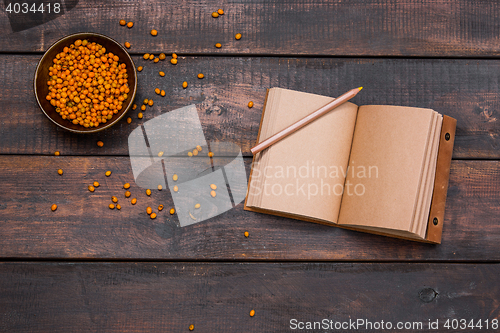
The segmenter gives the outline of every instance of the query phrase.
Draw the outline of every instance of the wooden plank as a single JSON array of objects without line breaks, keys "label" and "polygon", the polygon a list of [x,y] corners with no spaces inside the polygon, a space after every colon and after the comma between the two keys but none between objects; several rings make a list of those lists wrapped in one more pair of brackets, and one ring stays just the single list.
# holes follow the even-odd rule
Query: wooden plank
[{"label": "wooden plank", "polygon": [[[444,223],[442,244],[437,246],[395,239],[268,215],[244,211],[241,205],[209,220],[182,228],[177,226],[177,217],[169,215],[168,209],[174,206],[169,190],[153,190],[151,197],[135,184],[128,157],[88,157],[0,156],[1,183],[0,202],[0,255],[4,258],[82,258],[189,260],[363,260],[406,261],[434,260],[453,261],[476,260],[487,261],[500,259],[498,248],[500,240],[500,161],[453,161]],[[146,213],[146,206],[155,208],[161,203],[166,206],[154,221]],[[122,207],[120,211],[107,208],[113,195],[118,197]],[[126,200],[122,186],[126,182],[132,183],[131,197]],[[96,180],[102,185],[91,194],[86,188]],[[105,170],[112,170],[112,177],[104,177]],[[59,208],[54,212],[49,209],[54,202]],[[129,202],[134,196],[138,201],[134,207]],[[247,157],[246,163],[248,175],[251,160]],[[59,167],[65,171],[62,177],[57,174]],[[244,237],[244,231],[249,231],[250,237]]]},{"label": "wooden plank", "polygon": [[[51,123],[39,109],[32,92],[32,76],[39,56],[24,56],[0,55],[0,99],[3,111],[0,115],[0,154],[52,154],[56,149],[67,155],[128,155],[127,140],[129,133],[138,125],[163,113],[192,103],[196,104],[207,141],[229,141],[238,144],[246,156],[250,156],[250,149],[256,140],[266,88],[281,87],[332,96],[338,96],[350,88],[360,86],[365,89],[352,101],[360,105],[371,104],[402,105],[431,108],[458,119],[454,158],[500,158],[500,128],[499,124],[500,94],[499,87],[500,61],[494,60],[367,59],[281,58],[248,58],[180,57],[178,65],[174,66],[166,62],[155,64],[134,56],[135,63],[145,67],[139,74],[138,102],[146,98],[154,98],[155,106],[147,110],[142,120],[137,119],[138,109],[130,113],[134,121],[130,126],[124,120],[113,128],[100,133],[88,135],[78,135],[66,132]],[[166,97],[162,98],[153,92],[156,87],[166,90]],[[100,149],[94,144],[102,139],[106,145]],[[202,81],[195,77],[200,71],[206,75]],[[184,80],[190,84],[187,89],[180,88]],[[246,104],[254,100],[255,106],[249,110]],[[168,74],[163,78],[158,75],[160,69]]]},{"label": "wooden plank", "polygon": [[[500,273],[499,264],[403,264],[341,263],[235,264],[213,263],[4,263],[0,264],[0,331],[54,332],[122,331],[188,332],[189,325],[194,325],[194,332],[290,332],[300,322],[326,322],[334,327],[316,327],[315,331],[354,331],[351,326],[335,330],[335,322],[355,322],[357,330],[372,331],[367,325],[384,322],[384,331],[395,332],[398,322],[406,323],[408,331],[450,332],[445,326],[447,320],[481,321],[485,330],[485,321],[498,327],[500,285],[497,278]],[[438,329],[429,329],[429,321],[438,324]],[[251,310],[255,311],[255,317],[248,316]],[[489,332],[497,331],[489,325]]]},{"label": "wooden plank", "polygon": [[[491,57],[500,55],[498,40],[500,29],[498,19],[500,4],[495,1],[474,2],[457,0],[417,1],[406,0],[397,2],[380,0],[334,1],[315,2],[305,1],[242,2],[236,1],[165,1],[161,0],[130,2],[125,0],[109,2],[94,0],[83,1],[67,0],[62,3],[78,2],[77,6],[65,14],[42,25],[14,33],[4,9],[0,13],[0,51],[16,52],[43,51],[56,40],[68,34],[84,31],[95,31],[109,36],[121,42],[130,41],[133,52],[171,52],[205,54],[248,54],[327,55],[454,56]],[[12,17],[13,22],[28,24],[27,15],[18,14],[16,18]],[[134,28],[129,29],[118,24],[120,19],[135,22]],[[223,8],[226,14],[214,20],[210,14],[219,8]],[[152,28],[159,30],[158,36],[152,37],[149,33]],[[239,32],[244,36],[238,42],[233,36]],[[216,42],[224,44],[220,50],[213,47]]]}]

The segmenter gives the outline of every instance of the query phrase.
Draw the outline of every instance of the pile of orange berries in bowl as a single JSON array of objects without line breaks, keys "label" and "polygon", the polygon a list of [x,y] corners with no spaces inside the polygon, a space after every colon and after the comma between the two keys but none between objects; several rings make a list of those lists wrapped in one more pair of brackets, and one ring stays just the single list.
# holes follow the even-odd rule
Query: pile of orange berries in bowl
[{"label": "pile of orange berries in bowl", "polygon": [[[132,62],[126,51],[120,52],[121,46],[114,45],[115,52],[110,51],[98,41],[92,41],[88,39],[75,39],[72,43],[61,45],[59,49],[54,51],[49,61],[45,60],[48,65],[45,69],[37,68],[37,76],[45,77],[45,88],[35,82],[35,92],[39,103],[43,111],[55,122],[60,126],[78,132],[86,132],[99,130],[107,127],[118,120],[130,106],[131,102],[135,96],[136,82],[135,70]],[[55,113],[48,109],[48,102]]]}]

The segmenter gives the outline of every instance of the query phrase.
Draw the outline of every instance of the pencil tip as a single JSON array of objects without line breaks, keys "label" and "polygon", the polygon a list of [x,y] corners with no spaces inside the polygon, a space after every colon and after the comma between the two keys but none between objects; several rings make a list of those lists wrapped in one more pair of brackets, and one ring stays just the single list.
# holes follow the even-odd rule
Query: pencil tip
[{"label": "pencil tip", "polygon": [[363,88],[364,87],[362,87],[357,88],[359,89],[360,92]]}]

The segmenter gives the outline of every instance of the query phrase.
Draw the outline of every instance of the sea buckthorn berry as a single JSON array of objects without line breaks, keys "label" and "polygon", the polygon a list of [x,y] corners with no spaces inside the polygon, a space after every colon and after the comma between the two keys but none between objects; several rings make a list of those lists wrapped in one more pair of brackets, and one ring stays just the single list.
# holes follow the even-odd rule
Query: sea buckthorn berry
[{"label": "sea buckthorn berry", "polygon": [[164,153],[165,152],[161,151],[158,153],[158,157],[162,157]]},{"label": "sea buckthorn berry", "polygon": [[194,156],[197,156],[199,152],[197,149],[194,149],[192,153],[193,153]]},{"label": "sea buckthorn berry", "polygon": [[51,207],[51,210],[54,211],[57,209],[57,205],[55,204],[54,203]]},{"label": "sea buckthorn berry", "polygon": [[215,46],[217,48],[221,48],[222,47],[221,43],[216,43]]},{"label": "sea buckthorn berry", "polygon": [[165,75],[165,73],[161,71],[160,70],[159,75],[162,77],[166,76]]},{"label": "sea buckthorn berry", "polygon": [[124,189],[126,189],[130,188],[130,184],[129,183],[125,183],[123,186]]},{"label": "sea buckthorn berry", "polygon": [[159,58],[154,58],[154,63],[158,63],[159,62]]},{"label": "sea buckthorn berry", "polygon": [[236,41],[237,40],[241,39],[242,36],[241,33],[237,33],[235,36]]},{"label": "sea buckthorn berry", "polygon": [[178,57],[179,56],[175,53],[173,53],[172,56],[173,59],[177,59]]},{"label": "sea buckthorn berry", "polygon": [[119,211],[121,209],[121,205],[119,204],[117,204],[116,207]]},{"label": "sea buckthorn berry", "polygon": [[118,202],[118,198],[116,196],[112,196],[111,200],[113,201],[111,202],[117,203]]},{"label": "sea buckthorn berry", "polygon": [[152,190],[148,189],[147,188],[146,193],[149,197],[150,196],[152,192],[150,191]]},{"label": "sea buckthorn berry", "polygon": [[137,69],[137,71],[141,72],[143,69],[142,65],[141,67],[140,65]]},{"label": "sea buckthorn berry", "polygon": [[141,110],[144,111],[146,110],[146,105],[142,104],[144,105],[141,105]]},{"label": "sea buckthorn berry", "polygon": [[212,15],[212,17],[216,18],[220,16],[219,15],[218,12],[213,12]]},{"label": "sea buckthorn berry", "polygon": [[255,310],[251,310],[249,314],[252,318],[255,314]]},{"label": "sea buckthorn berry", "polygon": [[155,91],[156,94],[160,94],[160,89],[158,88],[156,88]]},{"label": "sea buckthorn berry", "polygon": [[122,20],[119,21],[119,23],[121,26],[125,26],[127,22],[126,21],[122,19]]},{"label": "sea buckthorn berry", "polygon": [[127,118],[127,122],[129,125],[132,121],[132,118],[130,117]]},{"label": "sea buckthorn berry", "polygon": [[204,74],[200,73],[196,76],[200,79],[203,79],[204,78]]},{"label": "sea buckthorn berry", "polygon": [[141,119],[143,118],[143,114],[142,113],[138,113],[138,118]]},{"label": "sea buckthorn berry", "polygon": [[102,141],[98,141],[97,144],[98,147],[103,147],[104,143]]},{"label": "sea buckthorn berry", "polygon": [[135,110],[137,108],[137,104],[133,104],[132,109],[133,110]]},{"label": "sea buckthorn berry", "polygon": [[157,213],[152,213],[150,216],[151,219],[155,219],[157,215],[155,214]]},{"label": "sea buckthorn berry", "polygon": [[209,152],[208,155],[208,157],[213,157],[214,156],[213,152]]},{"label": "sea buckthorn berry", "polygon": [[192,152],[188,152],[188,156],[191,157],[193,156],[193,153]]},{"label": "sea buckthorn berry", "polygon": [[149,100],[150,99],[145,98],[147,99],[144,99],[143,103],[144,105],[148,104]]},{"label": "sea buckthorn berry", "polygon": [[246,231],[244,232],[244,236],[248,238],[249,237],[249,233],[250,232]]},{"label": "sea buckthorn berry", "polygon": [[176,174],[174,174],[172,178],[175,182],[176,181],[178,180],[178,175]]},{"label": "sea buckthorn berry", "polygon": [[58,171],[57,171],[59,175],[63,175],[63,170],[62,169],[58,169]]},{"label": "sea buckthorn berry", "polygon": [[146,211],[149,216],[152,212],[152,208],[151,207],[147,207]]},{"label": "sea buckthorn berry", "polygon": [[216,197],[216,193],[213,189],[210,193],[212,197]]},{"label": "sea buckthorn berry", "polygon": [[106,171],[105,175],[108,177],[113,173],[110,171]]},{"label": "sea buckthorn berry", "polygon": [[149,60],[153,60],[155,58],[154,54],[150,54],[149,59]]},{"label": "sea buckthorn berry", "polygon": [[149,53],[145,53],[143,56],[144,61],[145,60],[148,60],[150,55]]},{"label": "sea buckthorn berry", "polygon": [[148,102],[149,107],[150,106],[153,106],[154,103],[152,99],[151,98]]},{"label": "sea buckthorn berry", "polygon": [[130,48],[131,46],[132,45],[128,42],[125,42],[124,45],[126,48]]},{"label": "sea buckthorn berry", "polygon": [[189,327],[189,330],[192,331],[194,330],[194,325],[191,324]]},{"label": "sea buckthorn berry", "polygon": [[162,185],[158,185],[158,187],[157,187],[160,192],[162,189]]},{"label": "sea buckthorn berry", "polygon": [[214,184],[211,184],[210,187],[212,190],[216,190],[217,188],[218,187]]},{"label": "sea buckthorn berry", "polygon": [[169,212],[172,216],[175,212],[175,209],[173,208],[171,208]]},{"label": "sea buckthorn berry", "polygon": [[162,211],[164,207],[163,205],[159,205],[158,207],[158,211]]},{"label": "sea buckthorn berry", "polygon": [[252,108],[254,104],[251,100],[248,104],[248,107],[251,108]]},{"label": "sea buckthorn berry", "polygon": [[127,25],[128,28],[132,28],[134,24],[133,22],[128,22]]},{"label": "sea buckthorn berry", "polygon": [[197,209],[198,209],[202,206],[198,203],[196,204],[195,204],[194,208]]},{"label": "sea buckthorn berry", "polygon": [[94,187],[99,187],[100,184],[98,183],[100,182],[94,181],[93,184]]},{"label": "sea buckthorn berry", "polygon": [[178,192],[178,187],[176,184],[173,188],[174,192]]},{"label": "sea buckthorn berry", "polygon": [[107,206],[111,209],[114,209],[115,207],[115,205],[113,204],[109,204],[109,206]]},{"label": "sea buckthorn berry", "polygon": [[169,61],[174,65],[178,64],[177,63],[177,59],[175,58],[173,58]]},{"label": "sea buckthorn berry", "polygon": [[90,185],[89,184],[88,189],[90,192],[94,192],[95,190],[94,186]]},{"label": "sea buckthorn berry", "polygon": [[58,152],[57,150],[54,154],[55,156],[59,156],[60,154],[59,150]]},{"label": "sea buckthorn berry", "polygon": [[217,11],[219,15],[224,15],[224,11],[222,9],[218,9],[218,11]]},{"label": "sea buckthorn berry", "polygon": [[131,201],[131,204],[134,205],[137,203],[137,199],[135,198],[134,197]]},{"label": "sea buckthorn berry", "polygon": [[196,148],[198,151],[202,151],[202,147],[199,145],[197,145]]},{"label": "sea buckthorn berry", "polygon": [[156,31],[158,30],[152,29],[150,33],[151,33],[152,36],[157,36],[158,32]]},{"label": "sea buckthorn berry", "polygon": [[160,94],[163,98],[166,94],[164,90],[161,90]]},{"label": "sea buckthorn berry", "polygon": [[188,87],[188,84],[185,80],[182,84],[182,86],[184,89]]},{"label": "sea buckthorn berry", "polygon": [[125,193],[125,197],[127,198],[131,196],[131,192],[130,191],[126,191]]},{"label": "sea buckthorn berry", "polygon": [[161,60],[165,60],[166,58],[166,57],[165,53],[160,53],[159,58]]}]

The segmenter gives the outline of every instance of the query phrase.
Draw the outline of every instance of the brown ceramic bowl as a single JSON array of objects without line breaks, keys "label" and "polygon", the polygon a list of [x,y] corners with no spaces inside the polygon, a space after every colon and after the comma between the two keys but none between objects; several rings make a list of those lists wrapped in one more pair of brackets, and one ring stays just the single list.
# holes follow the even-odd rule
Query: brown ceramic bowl
[{"label": "brown ceramic bowl", "polygon": [[[137,75],[135,66],[131,58],[125,48],[116,41],[106,36],[95,33],[78,33],[63,37],[50,46],[40,60],[35,71],[34,82],[34,94],[41,109],[50,120],[57,125],[69,131],[79,133],[93,133],[103,130],[112,126],[120,120],[127,112],[131,107],[137,91]],[[123,108],[109,121],[97,127],[87,128],[80,125],[74,125],[71,121],[62,119],[55,109],[46,98],[48,91],[47,82],[49,78],[49,69],[56,54],[62,52],[63,48],[73,43],[78,39],[82,40],[86,39],[90,42],[95,42],[106,48],[107,52],[111,52],[119,57],[119,61],[126,64],[130,91],[127,98],[123,104]]]}]

